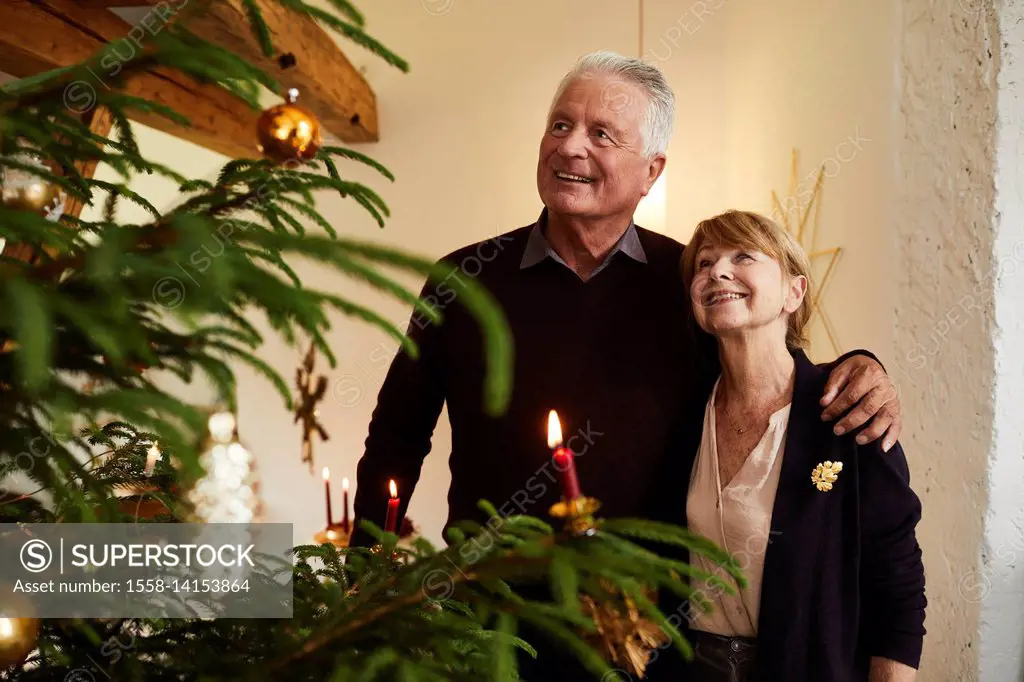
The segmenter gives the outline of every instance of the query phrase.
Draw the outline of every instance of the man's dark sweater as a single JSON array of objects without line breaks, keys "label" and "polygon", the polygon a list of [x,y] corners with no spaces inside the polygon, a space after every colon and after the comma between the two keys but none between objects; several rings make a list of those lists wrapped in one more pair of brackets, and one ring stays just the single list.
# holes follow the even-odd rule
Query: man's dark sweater
[{"label": "man's dark sweater", "polygon": [[514,337],[514,380],[509,410],[499,418],[486,417],[482,409],[484,362],[480,330],[445,283],[426,285],[422,295],[444,312],[442,325],[429,324],[424,317],[414,316],[409,331],[422,348],[419,361],[401,353],[394,360],[381,389],[358,472],[355,516],[383,524],[389,478],[394,478],[402,492],[403,514],[414,489],[443,403],[447,401],[452,434],[448,523],[467,518],[482,520],[476,503],[484,497],[505,514],[522,513],[544,517],[550,505],[560,498],[560,488],[546,443],[547,414],[553,408],[560,416],[567,446],[573,449],[583,493],[601,499],[603,516],[650,516],[650,496],[665,458],[672,456],[675,432],[687,398],[705,400],[707,378],[717,372],[717,363],[699,373],[706,378],[697,382],[683,288],[679,273],[682,245],[667,237],[637,227],[640,260],[618,251],[587,282],[551,256],[526,265],[523,257],[533,226],[529,226],[459,250],[442,259],[460,268],[455,276],[473,277],[491,291],[504,310]]}]

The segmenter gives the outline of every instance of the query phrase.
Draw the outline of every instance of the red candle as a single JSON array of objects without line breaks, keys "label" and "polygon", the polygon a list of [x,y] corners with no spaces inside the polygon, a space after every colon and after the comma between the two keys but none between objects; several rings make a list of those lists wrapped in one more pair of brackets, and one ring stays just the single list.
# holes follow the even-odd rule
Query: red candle
[{"label": "red candle", "polygon": [[333,525],[333,520],[331,498],[329,476],[329,468],[324,466],[322,473],[325,485],[326,506],[327,522],[327,526],[330,527]]},{"label": "red candle", "polygon": [[400,500],[397,495],[397,486],[393,479],[389,481],[390,498],[388,503],[387,514],[385,524],[385,531],[394,533],[396,528],[398,516],[398,511]]},{"label": "red candle", "polygon": [[342,525],[346,532],[350,531],[349,500],[349,480],[346,476],[343,480],[343,514]]},{"label": "red candle", "polygon": [[564,498],[568,500],[576,499],[582,496],[574,461],[574,454],[570,449],[562,446],[562,436],[560,423],[556,412],[552,409],[549,414],[548,425],[548,446],[554,450],[553,455],[554,468],[558,473],[562,486]]}]

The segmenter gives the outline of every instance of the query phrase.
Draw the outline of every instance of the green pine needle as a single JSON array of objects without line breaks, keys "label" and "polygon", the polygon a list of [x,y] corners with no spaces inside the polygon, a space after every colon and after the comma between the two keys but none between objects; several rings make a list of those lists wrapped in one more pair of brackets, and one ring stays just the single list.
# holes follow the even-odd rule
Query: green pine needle
[{"label": "green pine needle", "polygon": [[266,23],[261,10],[256,0],[243,0],[243,4],[250,22],[254,35],[256,36],[265,57],[272,57],[274,53],[274,48],[271,37],[269,28]]}]

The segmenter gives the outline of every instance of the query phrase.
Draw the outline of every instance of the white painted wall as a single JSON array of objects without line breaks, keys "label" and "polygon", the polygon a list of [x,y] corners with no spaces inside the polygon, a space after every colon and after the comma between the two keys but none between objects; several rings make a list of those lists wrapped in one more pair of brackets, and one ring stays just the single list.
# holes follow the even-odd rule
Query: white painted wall
[{"label": "white painted wall", "polygon": [[[767,3],[744,0],[704,0],[700,2],[648,2],[645,55],[663,68],[678,96],[677,129],[669,154],[669,232],[684,242],[700,219],[733,207],[771,212],[770,193],[774,188],[782,197],[788,191],[791,149],[798,148],[801,158],[797,195],[806,203],[818,168],[824,164],[826,176],[816,248],[843,247],[844,253],[823,299],[842,351],[866,347],[886,358],[892,346],[892,309],[878,304],[893,288],[895,257],[891,246],[894,162],[892,154],[895,126],[895,64],[897,47],[898,7],[888,0],[806,2],[794,0]],[[823,361],[836,355],[817,316],[811,326],[812,356]],[[827,258],[814,259],[815,275],[823,277]]]}]

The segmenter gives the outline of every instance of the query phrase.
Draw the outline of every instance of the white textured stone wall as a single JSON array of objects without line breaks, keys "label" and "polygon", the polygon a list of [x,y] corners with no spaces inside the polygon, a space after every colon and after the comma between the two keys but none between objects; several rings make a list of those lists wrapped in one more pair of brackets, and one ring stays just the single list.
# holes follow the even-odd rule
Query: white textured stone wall
[{"label": "white textured stone wall", "polygon": [[1000,59],[997,131],[995,142],[996,237],[994,251],[997,262],[995,288],[995,360],[996,376],[994,433],[989,467],[989,508],[986,516],[980,585],[985,591],[980,617],[980,679],[984,682],[1024,681],[1024,503],[1024,2],[1005,0],[999,8]]},{"label": "white textured stone wall", "polygon": [[903,41],[899,69],[899,117],[903,129],[898,151],[896,245],[900,268],[894,297],[896,354],[907,426],[903,438],[925,514],[918,536],[924,550],[929,602],[926,645],[920,680],[962,682],[977,680],[981,603],[988,592],[979,562],[988,496],[996,368],[993,343],[995,308],[994,149],[999,55],[998,22],[988,0],[905,0],[903,7]]}]

